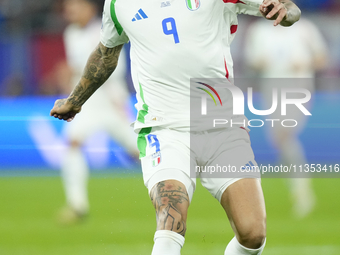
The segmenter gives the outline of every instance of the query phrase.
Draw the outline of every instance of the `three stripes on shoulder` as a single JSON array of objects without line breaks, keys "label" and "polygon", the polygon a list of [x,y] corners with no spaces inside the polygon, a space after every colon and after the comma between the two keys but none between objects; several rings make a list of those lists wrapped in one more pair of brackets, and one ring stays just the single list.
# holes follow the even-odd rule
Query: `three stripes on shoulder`
[{"label": "three stripes on shoulder", "polygon": [[132,20],[132,22],[139,20],[146,19],[149,17],[144,13],[145,12],[141,9],[140,8]]}]

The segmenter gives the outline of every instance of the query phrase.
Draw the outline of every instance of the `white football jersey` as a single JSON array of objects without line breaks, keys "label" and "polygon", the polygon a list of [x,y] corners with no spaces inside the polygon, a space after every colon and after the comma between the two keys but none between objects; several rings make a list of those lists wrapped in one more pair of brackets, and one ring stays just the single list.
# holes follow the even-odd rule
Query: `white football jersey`
[{"label": "white football jersey", "polygon": [[189,128],[190,112],[190,78],[232,78],[232,61],[229,48],[235,28],[231,22],[235,20],[235,15],[241,13],[259,15],[258,9],[263,0],[151,0],[106,0],[104,8],[101,41],[104,46],[110,48],[131,41],[131,66],[134,85],[137,92],[137,102],[136,107],[138,112],[135,129],[154,126],[164,126],[180,128]]}]

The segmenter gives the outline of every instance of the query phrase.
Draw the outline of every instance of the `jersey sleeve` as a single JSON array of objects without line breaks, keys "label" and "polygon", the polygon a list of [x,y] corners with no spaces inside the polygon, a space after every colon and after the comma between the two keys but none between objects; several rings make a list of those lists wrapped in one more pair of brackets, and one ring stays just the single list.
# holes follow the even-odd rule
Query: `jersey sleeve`
[{"label": "jersey sleeve", "polygon": [[105,0],[104,9],[102,19],[102,24],[100,40],[101,42],[105,47],[112,48],[119,45],[126,43],[130,40],[129,39],[119,22],[117,18],[117,17],[114,6],[114,1],[110,0]]},{"label": "jersey sleeve", "polygon": [[228,29],[226,36],[227,40],[227,45],[230,45],[234,39],[235,37],[238,26],[238,23],[237,14],[231,11],[227,11],[230,9],[225,9],[224,14],[224,18],[226,25]]},{"label": "jersey sleeve", "polygon": [[237,14],[244,14],[254,16],[262,16],[262,15],[259,10],[260,5],[262,4],[263,0],[223,0],[225,4],[226,4],[228,8]]}]

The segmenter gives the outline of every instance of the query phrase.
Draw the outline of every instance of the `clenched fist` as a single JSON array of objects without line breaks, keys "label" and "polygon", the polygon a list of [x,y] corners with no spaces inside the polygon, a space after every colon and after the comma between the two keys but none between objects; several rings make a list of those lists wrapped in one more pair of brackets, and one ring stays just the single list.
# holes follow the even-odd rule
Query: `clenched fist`
[{"label": "clenched fist", "polygon": [[73,120],[76,114],[77,114],[81,111],[81,107],[80,106],[76,106],[74,105],[66,99],[59,99],[55,102],[54,106],[50,112],[50,116],[52,116],[61,120],[65,120],[65,121],[69,122]]}]

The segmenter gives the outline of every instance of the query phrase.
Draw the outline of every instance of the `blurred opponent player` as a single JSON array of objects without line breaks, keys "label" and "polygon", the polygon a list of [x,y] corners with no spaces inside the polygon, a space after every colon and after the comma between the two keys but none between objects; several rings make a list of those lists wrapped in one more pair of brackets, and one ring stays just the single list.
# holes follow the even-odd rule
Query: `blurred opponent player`
[{"label": "blurred opponent player", "polygon": [[[270,19],[275,19],[274,24],[291,25],[299,19],[300,11],[291,1],[265,0],[192,0],[174,1],[122,0],[106,0],[104,9],[101,41],[90,57],[81,80],[67,99],[57,100],[50,114],[56,118],[72,121],[85,102],[103,83],[115,69],[122,45],[131,40],[132,73],[138,100],[137,106],[138,112],[134,128],[138,135],[138,143],[143,172],[143,177],[156,211],[157,229],[154,238],[153,255],[179,255],[184,242],[188,208],[195,189],[196,179],[190,177],[190,161],[197,165],[202,161],[207,160],[213,164],[220,160],[240,168],[249,162],[256,165],[247,132],[238,125],[216,131],[211,129],[196,133],[198,138],[213,137],[218,144],[212,144],[210,151],[205,148],[202,152],[190,147],[190,78],[219,78],[225,80],[233,66],[229,48],[226,44],[226,32],[232,28],[227,16],[242,13],[258,15],[262,12]],[[258,178],[201,178],[201,182],[220,203],[225,210],[236,235],[228,245],[225,251],[225,255],[238,255],[261,254],[265,244],[266,226],[266,218],[263,192]],[[231,106],[226,114],[232,117]],[[231,105],[231,99],[225,103]]]},{"label": "blurred opponent player", "polygon": [[[134,133],[127,128],[129,124],[128,115],[126,111],[126,105],[129,95],[126,82],[126,57],[123,51],[118,65],[116,71],[105,84],[87,103],[82,110],[82,112],[75,121],[66,126],[69,145],[62,163],[62,174],[67,201],[67,205],[61,212],[59,216],[61,222],[66,223],[74,223],[88,213],[89,205],[87,193],[88,167],[85,156],[81,147],[86,141],[86,140],[100,131],[108,133],[114,140],[119,142],[132,155],[137,156],[138,154]],[[64,33],[64,41],[68,65],[72,75],[66,79],[68,94],[80,78],[86,64],[88,57],[96,46],[100,37],[101,21],[98,14],[103,5],[104,1],[98,0],[65,0],[64,5],[64,13],[66,18],[70,23]]]},{"label": "blurred opponent player", "polygon": [[[302,19],[288,30],[282,27],[274,28],[262,21],[258,21],[252,24],[247,31],[245,51],[247,64],[258,72],[262,78],[267,78],[261,80],[260,90],[264,100],[264,109],[269,109],[272,103],[272,88],[278,88],[278,89],[296,86],[302,87],[312,92],[314,91],[314,80],[315,72],[325,67],[327,58],[327,48],[323,37],[316,26],[307,19]],[[288,165],[299,165],[307,163],[302,145],[298,138],[298,136],[306,124],[307,117],[296,108],[287,110],[287,114],[284,119],[295,119],[298,123],[298,128],[287,128],[280,125],[276,125],[267,128],[266,133],[279,151],[281,163]],[[295,216],[302,218],[312,211],[315,205],[315,196],[311,184],[311,179],[305,178],[294,178],[290,178],[290,185],[293,202],[293,212]],[[277,111],[269,117],[272,119],[281,119],[280,112]],[[296,78],[294,81],[286,78]]]}]

